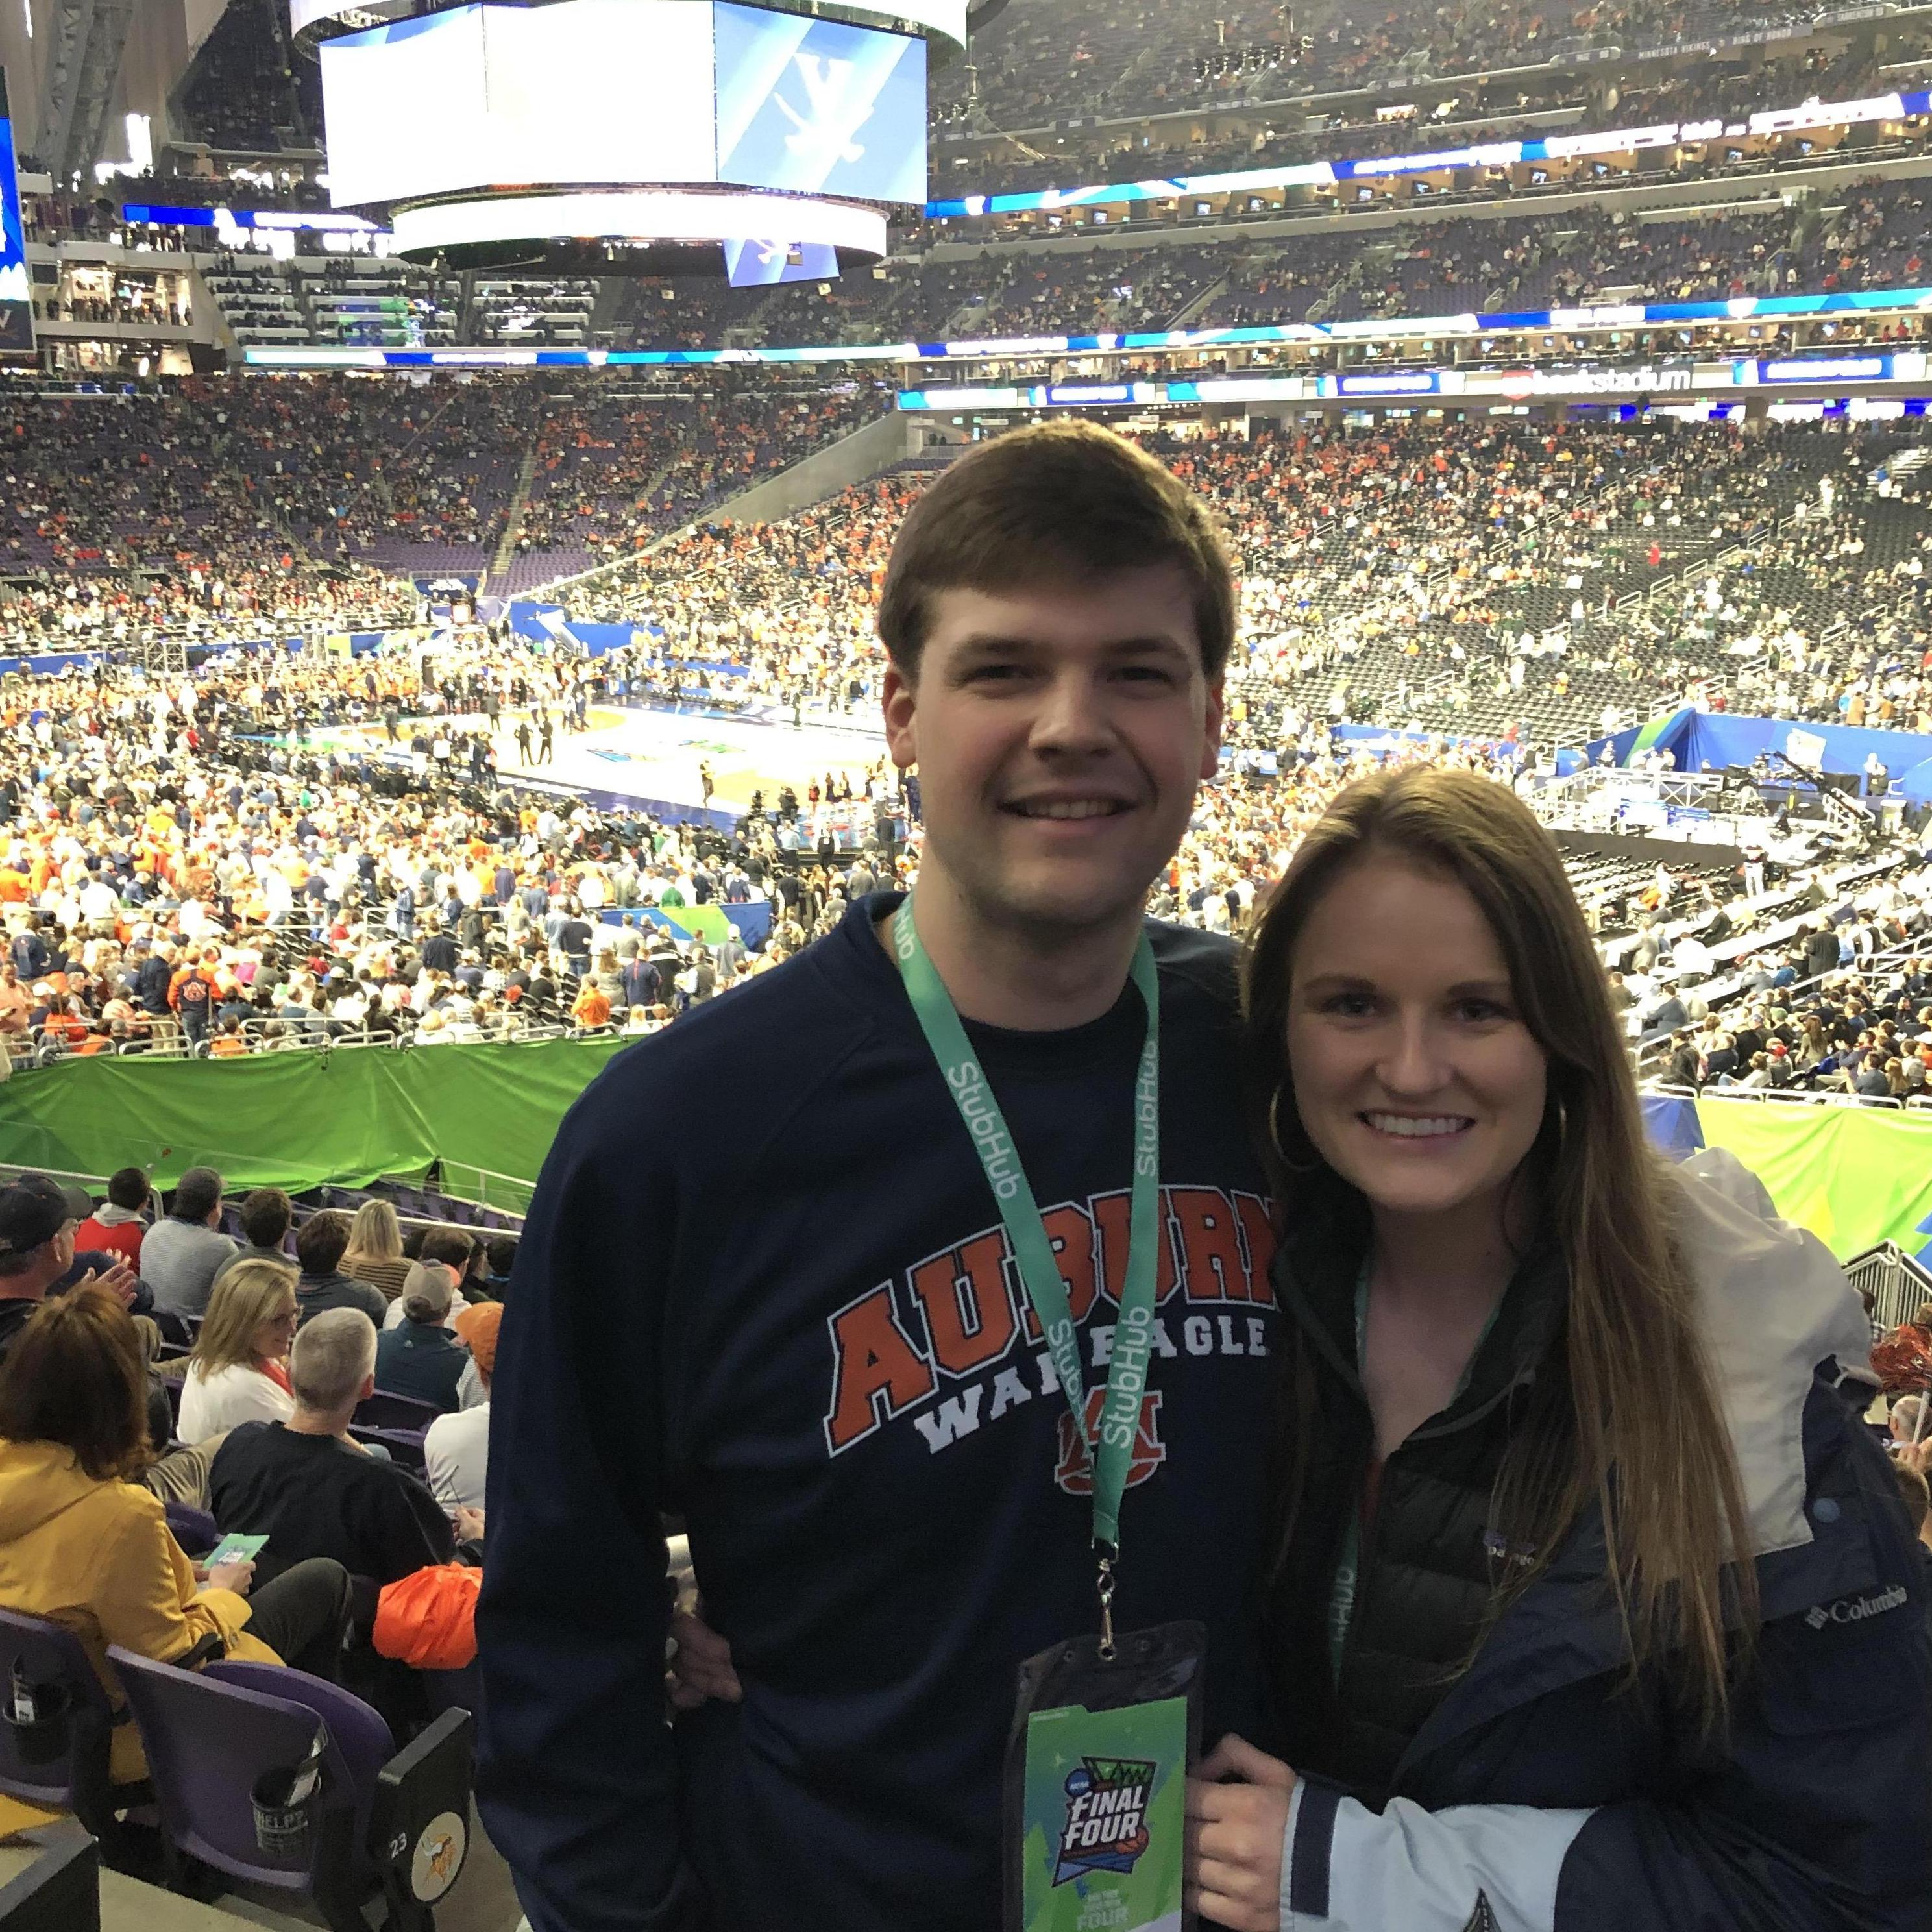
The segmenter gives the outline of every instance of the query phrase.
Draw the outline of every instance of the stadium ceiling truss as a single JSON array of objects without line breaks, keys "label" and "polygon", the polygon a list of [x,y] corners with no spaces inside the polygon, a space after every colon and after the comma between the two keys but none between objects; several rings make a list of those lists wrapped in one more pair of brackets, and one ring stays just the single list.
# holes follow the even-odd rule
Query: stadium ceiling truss
[{"label": "stadium ceiling truss", "polygon": [[55,0],[52,44],[40,105],[40,146],[56,181],[88,176],[100,150],[136,0]]}]

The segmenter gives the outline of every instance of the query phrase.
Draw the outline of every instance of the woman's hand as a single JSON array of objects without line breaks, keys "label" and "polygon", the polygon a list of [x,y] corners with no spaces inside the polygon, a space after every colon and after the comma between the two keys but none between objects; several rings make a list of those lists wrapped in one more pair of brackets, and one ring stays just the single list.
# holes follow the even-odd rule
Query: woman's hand
[{"label": "woman's hand", "polygon": [[1238,1932],[1280,1932],[1280,1894],[1285,1832],[1296,1778],[1290,1768],[1232,1734],[1222,1738],[1187,1781],[1185,1885],[1186,1904],[1204,1918]]},{"label": "woman's hand", "polygon": [[100,1287],[114,1295],[124,1309],[130,1306],[138,1292],[139,1277],[134,1268],[123,1259],[104,1271],[89,1270],[75,1283],[75,1292],[90,1287]]},{"label": "woman's hand", "polygon": [[730,1643],[703,1621],[701,1600],[694,1611],[676,1610],[670,1623],[667,1677],[667,1692],[673,1707],[682,1711],[696,1708],[707,1700],[742,1702],[742,1688],[734,1670]]},{"label": "woman's hand", "polygon": [[207,1587],[226,1589],[246,1597],[250,1587],[255,1566],[253,1560],[247,1559],[215,1565],[206,1572]]}]

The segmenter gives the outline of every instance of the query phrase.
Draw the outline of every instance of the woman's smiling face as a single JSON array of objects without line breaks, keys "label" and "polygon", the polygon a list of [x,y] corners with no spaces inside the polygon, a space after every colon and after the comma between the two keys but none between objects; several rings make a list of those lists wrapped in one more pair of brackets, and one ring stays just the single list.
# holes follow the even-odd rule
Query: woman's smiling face
[{"label": "woman's smiling face", "polygon": [[1345,868],[1313,906],[1294,946],[1287,1045],[1298,1115],[1310,1141],[1324,1159],[1380,1211],[1409,1216],[1454,1214],[1492,1196],[1499,1215],[1508,1182],[1535,1142],[1545,1112],[1548,1059],[1520,1016],[1501,945],[1472,895],[1455,878],[1373,847]]}]

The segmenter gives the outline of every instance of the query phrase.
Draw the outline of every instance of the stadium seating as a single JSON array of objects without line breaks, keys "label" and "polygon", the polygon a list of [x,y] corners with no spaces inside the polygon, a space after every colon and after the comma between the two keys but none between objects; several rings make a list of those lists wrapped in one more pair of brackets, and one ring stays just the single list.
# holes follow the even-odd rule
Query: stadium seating
[{"label": "stadium seating", "polygon": [[[382,1718],[348,1691],[302,1672],[274,1666],[219,1662],[189,1672],[112,1646],[108,1654],[125,1688],[148,1761],[166,1840],[178,1862],[191,1858],[232,1878],[311,1900],[333,1932],[358,1932],[364,1902],[381,1897],[394,1932],[429,1932],[433,1918],[411,1870],[439,1819],[453,1815],[461,1828],[429,1854],[438,1863],[430,1901],[455,1882],[466,1851],[473,1720],[466,1710],[446,1712],[400,1753]],[[320,1772],[311,1801],[266,1820],[257,1781],[313,1764]]]},{"label": "stadium seating", "polygon": [[[58,1624],[0,1609],[0,1655],[8,1684],[7,1714],[0,1724],[0,1792],[46,1809],[71,1811],[104,1846],[118,1844],[107,1766],[113,1715],[98,1679],[77,1637]],[[24,1701],[16,1686],[27,1687]]]}]

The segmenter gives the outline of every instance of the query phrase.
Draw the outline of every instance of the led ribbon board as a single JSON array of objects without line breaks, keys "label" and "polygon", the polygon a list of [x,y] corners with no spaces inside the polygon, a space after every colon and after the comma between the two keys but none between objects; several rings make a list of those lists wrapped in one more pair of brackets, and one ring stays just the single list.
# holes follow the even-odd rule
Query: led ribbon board
[{"label": "led ribbon board", "polygon": [[[1262,325],[1226,328],[993,338],[922,344],[910,342],[716,350],[547,352],[558,366],[630,366],[994,360],[1010,356],[1198,350],[1229,346],[1420,340],[1537,332],[1570,333],[1688,323],[1724,323],[1839,314],[1856,316],[1932,310],[1932,286],[1782,296],[1328,323]],[[857,216],[877,220],[882,248],[884,220],[868,211],[793,199],[690,194],[656,197],[676,204],[695,223],[722,200],[739,200],[752,205],[748,212],[731,212],[729,220],[759,220],[789,231],[768,238],[793,244],[806,238],[788,232],[815,218],[799,211],[827,208],[826,225],[842,230]],[[246,360],[265,367],[418,367],[411,352],[392,351],[386,366],[377,351],[248,349]],[[490,352],[437,351],[453,367]],[[607,197],[546,197],[594,206]],[[830,234],[810,238],[848,245]],[[713,230],[692,228],[692,238],[703,238]],[[569,218],[591,219],[587,207]],[[754,232],[740,226],[730,232],[742,237]],[[425,219],[446,211],[417,210]]]},{"label": "led ribbon board", "polygon": [[1324,402],[1404,404],[1450,397],[1511,404],[1537,398],[1675,402],[1695,397],[1728,400],[1744,391],[1808,386],[1932,383],[1926,355],[1911,351],[1866,356],[1654,362],[1558,368],[1442,368],[1352,374],[1213,377],[1103,384],[1031,384],[902,390],[896,398],[900,411],[964,412],[1102,406],[1195,406],[1206,404]]}]

